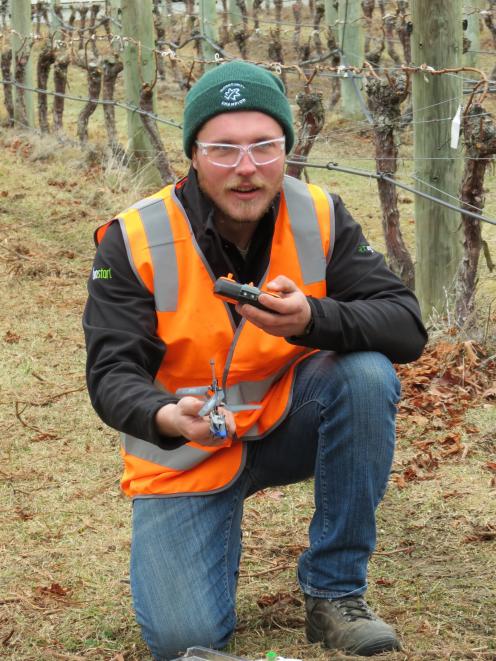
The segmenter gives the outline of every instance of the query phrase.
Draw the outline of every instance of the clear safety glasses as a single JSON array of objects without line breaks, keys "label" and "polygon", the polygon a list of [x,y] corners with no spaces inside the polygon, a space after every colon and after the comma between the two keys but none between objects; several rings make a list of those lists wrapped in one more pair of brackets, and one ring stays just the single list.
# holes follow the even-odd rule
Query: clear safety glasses
[{"label": "clear safety glasses", "polygon": [[251,144],[246,146],[232,144],[210,143],[195,141],[202,154],[210,163],[220,167],[229,168],[234,168],[238,166],[245,153],[249,156],[254,165],[258,166],[262,166],[270,164],[278,160],[284,152],[285,142],[285,137],[283,137]]}]

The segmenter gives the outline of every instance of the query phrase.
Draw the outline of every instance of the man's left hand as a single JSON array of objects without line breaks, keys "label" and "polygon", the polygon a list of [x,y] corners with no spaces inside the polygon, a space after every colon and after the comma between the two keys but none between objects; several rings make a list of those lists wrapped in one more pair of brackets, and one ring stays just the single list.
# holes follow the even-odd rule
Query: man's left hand
[{"label": "man's left hand", "polygon": [[237,304],[236,309],[238,313],[259,328],[272,335],[283,337],[298,336],[303,334],[311,318],[311,309],[306,296],[296,285],[293,281],[281,274],[267,284],[267,290],[276,293],[278,298],[262,292],[258,300],[268,311],[261,310],[247,303]]}]

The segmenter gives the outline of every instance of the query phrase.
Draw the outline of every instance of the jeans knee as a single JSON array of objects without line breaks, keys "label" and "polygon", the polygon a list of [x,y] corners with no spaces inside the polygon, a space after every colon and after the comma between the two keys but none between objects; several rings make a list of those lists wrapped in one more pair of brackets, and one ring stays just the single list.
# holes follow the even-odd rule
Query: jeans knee
[{"label": "jeans knee", "polygon": [[221,649],[226,646],[234,632],[234,622],[230,625],[226,622],[205,621],[199,622],[194,613],[190,613],[181,624],[177,622],[156,621],[149,625],[141,625],[143,637],[156,661],[168,661],[182,655],[189,647],[200,646],[216,649]]},{"label": "jeans knee", "polygon": [[397,403],[400,395],[400,384],[394,368],[389,359],[379,352],[360,352],[344,356],[341,366],[341,372],[349,389],[363,401],[377,401]]}]

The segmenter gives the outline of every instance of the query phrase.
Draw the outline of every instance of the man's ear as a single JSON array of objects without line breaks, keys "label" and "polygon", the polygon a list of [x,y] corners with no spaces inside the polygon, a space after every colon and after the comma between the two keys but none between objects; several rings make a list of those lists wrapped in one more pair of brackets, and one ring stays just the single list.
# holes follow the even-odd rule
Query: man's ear
[{"label": "man's ear", "polygon": [[195,145],[193,145],[192,150],[192,154],[191,163],[194,169],[197,170],[197,146]]}]

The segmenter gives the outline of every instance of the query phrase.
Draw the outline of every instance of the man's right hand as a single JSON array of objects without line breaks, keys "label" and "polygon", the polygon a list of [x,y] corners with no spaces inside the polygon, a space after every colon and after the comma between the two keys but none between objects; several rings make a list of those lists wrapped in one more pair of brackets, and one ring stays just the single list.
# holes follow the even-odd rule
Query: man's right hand
[{"label": "man's right hand", "polygon": [[[156,413],[155,420],[159,432],[166,436],[182,436],[189,440],[202,445],[214,447],[226,444],[226,439],[216,437],[211,434],[209,416],[200,417],[198,413],[206,401],[190,396],[185,396],[175,404],[168,404],[160,408]],[[233,414],[228,410],[221,407],[219,409],[224,414],[229,438],[235,434],[236,426]]]}]

